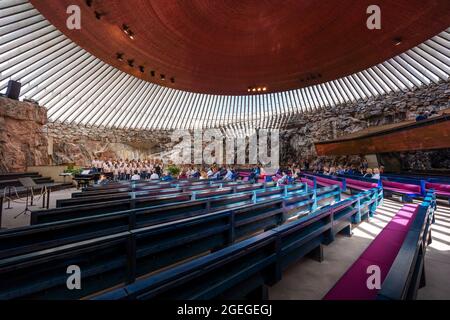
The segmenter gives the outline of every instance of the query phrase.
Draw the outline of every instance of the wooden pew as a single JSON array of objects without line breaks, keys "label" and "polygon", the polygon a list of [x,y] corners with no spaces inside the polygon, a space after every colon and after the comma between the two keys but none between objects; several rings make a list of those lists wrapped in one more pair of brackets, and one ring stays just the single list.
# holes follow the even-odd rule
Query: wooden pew
[{"label": "wooden pew", "polygon": [[[303,185],[296,185],[289,188],[281,188],[277,187],[255,192],[246,192],[223,196],[218,196],[172,204],[166,204],[154,207],[129,210],[52,222],[33,226],[6,230],[0,233],[0,258],[16,255],[84,240],[143,227],[191,217],[246,205],[268,200],[277,200],[283,196],[292,197],[303,197],[305,201],[308,200],[308,211],[314,202],[312,192],[308,193]],[[321,197],[331,197],[335,196],[332,190],[323,190]],[[299,198],[295,198],[294,200],[300,201]]]},{"label": "wooden pew", "polygon": [[[154,188],[131,192],[125,192],[102,194],[85,197],[78,197],[67,199],[60,199],[56,201],[56,207],[58,208],[86,204],[90,204],[98,202],[105,202],[110,201],[145,197],[148,196],[162,195],[199,192],[210,190],[212,191],[220,189],[229,191],[229,193],[236,192],[233,190],[239,190],[240,184],[239,186],[231,185],[224,188],[221,188],[221,185],[215,184],[213,185],[204,185],[190,186],[171,188],[156,189]],[[264,185],[258,185],[258,186],[251,187],[255,189],[264,187]],[[245,186],[250,186],[250,183]]]},{"label": "wooden pew", "polygon": [[[417,289],[425,284],[424,263],[424,256],[426,248],[430,240],[431,225],[436,204],[435,196],[430,192],[421,205],[411,204],[404,205],[347,271],[324,297],[325,300],[343,300],[402,299],[414,299],[417,293]],[[367,269],[372,265],[378,267],[382,284],[381,290],[367,287],[367,281],[369,275]]]},{"label": "wooden pew", "polygon": [[[286,201],[298,201],[299,212],[310,205],[310,199],[287,200],[283,197],[275,200],[265,200],[259,203],[243,206],[147,227],[114,234],[6,258],[0,260],[0,299],[24,298],[65,299],[80,298],[124,282],[133,282],[136,278],[179,262],[187,258],[217,250],[232,243],[281,224],[294,213],[286,214],[284,209]],[[81,267],[83,285],[81,290],[68,290],[66,286],[68,264]]]},{"label": "wooden pew", "polygon": [[[261,298],[267,298],[266,289],[268,285],[272,285],[281,279],[283,271],[293,263],[306,256],[312,257],[320,261],[323,260],[322,245],[333,241],[333,228],[337,226],[342,219],[349,219],[347,215],[336,215],[343,207],[341,202],[331,206],[325,207],[307,216],[303,217],[210,254],[140,279],[135,282],[92,297],[95,300],[107,300],[130,299],[144,300],[151,299],[166,299],[187,300]],[[378,190],[373,189],[373,195],[378,194]]]},{"label": "wooden pew", "polygon": [[172,194],[147,196],[137,197],[137,193],[131,193],[131,199],[123,199],[92,203],[88,201],[81,205],[41,210],[35,210],[31,212],[31,225],[33,225],[66,219],[71,219],[81,217],[96,215],[138,208],[145,208],[158,205],[174,203],[215,196],[255,190],[264,190],[264,184],[254,184],[252,185],[243,185],[232,188],[228,188],[209,190],[203,192],[199,191],[195,192],[188,192]]}]

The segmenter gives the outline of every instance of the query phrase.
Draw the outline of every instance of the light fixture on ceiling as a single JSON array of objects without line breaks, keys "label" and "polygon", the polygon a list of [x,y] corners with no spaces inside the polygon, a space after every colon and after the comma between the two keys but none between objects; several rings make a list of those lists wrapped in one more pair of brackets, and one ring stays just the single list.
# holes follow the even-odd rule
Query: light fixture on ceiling
[{"label": "light fixture on ceiling", "polygon": [[128,59],[130,60],[127,60],[128,65],[131,67],[135,66],[134,65],[134,60],[132,59]]},{"label": "light fixture on ceiling", "polygon": [[117,52],[116,57],[118,61],[123,61],[123,58],[124,54],[122,53],[118,53]]},{"label": "light fixture on ceiling", "polygon": [[124,24],[123,23],[122,28],[123,32],[131,39],[133,40],[135,39],[135,35],[133,31],[130,29],[128,25]]},{"label": "light fixture on ceiling", "polygon": [[172,84],[175,83],[175,79],[176,78],[172,77],[171,76],[170,81]]},{"label": "light fixture on ceiling", "polygon": [[94,12],[96,19],[100,20],[104,15],[104,14],[97,11],[94,11]]},{"label": "light fixture on ceiling", "polygon": [[92,6],[93,0],[87,0],[85,1],[87,6],[90,7]]},{"label": "light fixture on ceiling", "polygon": [[152,70],[151,69],[150,74],[153,78],[155,76],[155,72],[156,71]]},{"label": "light fixture on ceiling", "polygon": [[259,93],[267,91],[267,87],[266,86],[262,86],[254,87],[251,86],[247,88],[247,92],[257,92]]},{"label": "light fixture on ceiling", "polygon": [[397,46],[401,44],[402,43],[402,39],[401,37],[397,37],[393,39],[395,46]]},{"label": "light fixture on ceiling", "polygon": [[162,79],[164,82],[165,78],[165,75],[164,74],[160,74],[161,81]]},{"label": "light fixture on ceiling", "polygon": [[145,69],[145,67],[141,65],[140,67],[139,65],[139,69],[141,73],[144,73]]}]

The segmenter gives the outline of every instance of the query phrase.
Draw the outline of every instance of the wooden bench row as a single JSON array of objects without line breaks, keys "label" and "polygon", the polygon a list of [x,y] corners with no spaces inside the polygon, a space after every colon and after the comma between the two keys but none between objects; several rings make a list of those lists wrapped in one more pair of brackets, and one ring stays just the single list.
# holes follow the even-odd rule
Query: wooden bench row
[{"label": "wooden bench row", "polygon": [[203,180],[195,179],[186,179],[182,180],[172,180],[170,181],[152,180],[122,181],[116,182],[111,182],[107,184],[92,185],[82,189],[82,192],[94,191],[107,190],[111,190],[123,188],[130,188],[132,192],[137,188],[141,188],[146,186],[167,187],[195,185],[215,184],[220,183],[224,184],[233,183],[239,183],[241,182],[228,181],[224,181],[213,179],[207,179]]},{"label": "wooden bench row", "polygon": [[217,184],[210,184],[206,185],[201,185],[156,189],[152,188],[139,191],[129,192],[118,192],[110,194],[105,194],[91,195],[83,197],[75,197],[68,199],[61,199],[56,201],[56,208],[86,204],[90,204],[98,202],[104,202],[116,200],[128,200],[150,196],[189,193],[195,196],[202,197],[206,193],[210,191],[223,191],[225,195],[225,190],[230,193],[234,193],[242,191],[261,189],[267,187],[274,186],[274,184],[229,184],[225,185]]},{"label": "wooden bench row", "polygon": [[[225,195],[232,195],[235,189],[237,194],[245,192],[260,190],[264,194],[264,184],[258,184],[256,185],[249,185],[241,186],[237,189],[227,188],[208,190],[205,192],[188,192],[175,194],[159,195],[136,197],[136,193],[132,193],[131,199],[113,200],[109,201],[92,203],[88,201],[84,204],[76,206],[72,206],[42,210],[36,210],[31,212],[31,225],[35,225],[45,223],[70,219],[95,215],[142,208],[148,208],[159,205],[168,204],[172,204],[181,202],[192,201],[196,199],[203,199]],[[304,185],[295,185],[288,188],[290,190],[304,190]],[[273,190],[268,190],[268,192],[272,191],[276,193],[285,190],[280,188]]]},{"label": "wooden bench row", "polygon": [[[375,210],[374,203],[380,202],[376,198],[379,194],[377,189],[366,191],[363,197],[355,196],[329,206],[320,209],[315,212],[220,250],[159,272],[142,278],[135,282],[92,297],[97,300],[137,299],[141,300],[152,299],[238,299],[258,296],[262,298],[267,297],[265,288],[281,280],[283,271],[290,265],[299,259],[308,255],[322,262],[323,256],[322,245],[331,243],[338,232],[351,230],[351,222],[357,213],[366,210]],[[365,211],[364,216],[370,216]]]},{"label": "wooden bench row", "polygon": [[160,190],[162,191],[168,189],[177,188],[175,189],[193,188],[197,187],[198,188],[210,186],[218,186],[220,187],[249,184],[248,183],[228,181],[225,182],[216,180],[212,181],[207,180],[204,180],[191,183],[178,183],[164,182],[156,184],[133,184],[115,187],[113,188],[104,188],[89,190],[84,190],[81,192],[76,192],[72,193],[72,198],[87,197],[91,196],[106,195],[127,192],[145,191],[156,190],[154,191]]},{"label": "wooden bench row", "polygon": [[289,188],[276,188],[257,193],[251,192],[182,202],[161,205],[153,207],[121,211],[62,220],[26,227],[0,231],[0,258],[12,256],[65,244],[148,226],[210,213],[222,210],[235,208],[260,202],[294,196],[298,199],[303,199],[310,202],[310,208],[318,207],[321,200],[338,200],[337,189],[317,189],[315,199],[313,191],[307,193],[303,185],[297,185]]},{"label": "wooden bench row", "polygon": [[[328,203],[335,202],[337,188],[326,188],[322,194],[320,190],[302,194],[295,194],[215,212],[117,233],[110,233],[104,236],[25,253],[0,259],[0,299],[26,298],[55,299],[74,299],[81,298],[125,282],[130,283],[142,276],[199,255],[220,249],[242,239],[277,226],[295,216],[306,214],[315,203],[328,199]],[[81,268],[82,290],[68,290],[66,285],[67,277],[67,269],[71,264]],[[66,234],[65,230],[61,233]]]},{"label": "wooden bench row", "polygon": [[[431,240],[430,236],[436,202],[434,193],[429,193],[422,204],[407,204],[403,206],[366,249],[325,296],[324,300],[358,300],[391,299],[399,300],[416,298],[418,288],[425,286],[425,279],[424,258],[426,247]],[[379,280],[381,288],[372,287],[367,285],[368,279],[376,269],[367,270],[372,267],[377,267]]]}]

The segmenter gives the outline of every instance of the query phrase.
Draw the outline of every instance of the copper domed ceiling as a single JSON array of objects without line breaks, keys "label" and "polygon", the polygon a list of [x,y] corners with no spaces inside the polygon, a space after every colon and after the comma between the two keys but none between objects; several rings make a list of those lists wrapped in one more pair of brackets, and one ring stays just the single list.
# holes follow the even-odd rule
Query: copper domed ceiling
[{"label": "copper domed ceiling", "polygon": [[[273,93],[273,88],[259,94],[231,95],[196,93],[177,89],[178,77],[174,83],[170,82],[170,75],[166,75],[166,81],[151,82],[135,76],[148,75],[148,67],[144,67],[144,73],[139,72],[139,61],[134,61],[134,68],[124,67],[129,57],[122,56],[122,63],[115,65],[117,57],[112,58],[111,64],[104,61],[84,49],[65,35],[45,18],[28,0],[0,0],[0,94],[5,94],[9,79],[21,82],[20,99],[30,99],[47,108],[49,121],[101,127],[116,127],[147,130],[176,129],[220,128],[241,130],[247,128],[283,128],[301,118],[303,113],[317,112],[350,102],[370,103],[370,99],[394,91],[407,92],[423,86],[450,80],[450,27],[419,44],[389,59],[346,76],[327,81],[309,85],[314,79],[297,89]],[[404,34],[398,47],[402,47],[407,40],[413,38],[415,34]],[[82,17],[96,11],[93,1],[89,10],[83,9]],[[130,52],[124,45],[123,51]]]},{"label": "copper domed ceiling", "polygon": [[[77,44],[98,58],[119,69],[147,81],[180,90],[201,93],[233,95],[248,95],[248,88],[265,88],[267,93],[302,88],[347,76],[376,65],[410,49],[448,28],[450,24],[450,0],[415,0],[375,1],[381,9],[381,30],[369,30],[366,25],[367,9],[374,1],[358,0],[325,1],[311,0],[140,0],[114,1],[54,0],[50,1],[30,0],[32,4],[55,26]],[[81,30],[69,30],[66,26],[68,5],[78,5],[81,9]]]}]

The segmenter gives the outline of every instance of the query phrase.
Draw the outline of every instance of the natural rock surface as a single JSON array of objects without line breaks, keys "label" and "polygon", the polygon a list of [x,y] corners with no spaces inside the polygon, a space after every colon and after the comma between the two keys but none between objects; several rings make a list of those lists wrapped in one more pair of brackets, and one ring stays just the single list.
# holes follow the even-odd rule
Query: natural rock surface
[{"label": "natural rock surface", "polygon": [[0,97],[0,172],[23,171],[27,166],[38,165],[45,165],[49,163],[47,148],[47,136],[42,130],[47,121],[47,113],[45,108],[30,103],[13,100],[4,97]]},{"label": "natural rock surface", "polygon": [[[393,92],[383,96],[367,99],[369,100],[343,104],[333,107],[327,107],[318,112],[305,113],[294,118],[290,123],[290,128],[280,133],[283,147],[281,157],[284,162],[290,162],[308,158],[312,160],[317,157],[314,146],[314,141],[324,141],[333,139],[371,127],[415,119],[420,112],[430,112],[450,108],[450,82],[437,83],[408,92]],[[418,163],[418,156],[414,157],[410,156],[404,157],[404,161],[415,163],[412,167],[430,167],[430,165]],[[357,155],[349,162],[358,162]],[[429,161],[428,157],[422,157],[422,161]],[[334,159],[325,159],[326,162]]]},{"label": "natural rock surface", "polygon": [[143,159],[164,151],[171,146],[170,136],[170,132],[111,128],[79,125],[72,125],[63,123],[55,122],[46,125],[45,130],[53,144],[53,150],[52,159],[55,164],[62,164],[73,163],[77,165],[89,165],[94,157],[102,158]]}]

